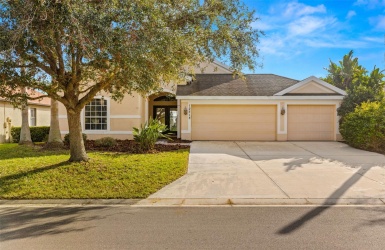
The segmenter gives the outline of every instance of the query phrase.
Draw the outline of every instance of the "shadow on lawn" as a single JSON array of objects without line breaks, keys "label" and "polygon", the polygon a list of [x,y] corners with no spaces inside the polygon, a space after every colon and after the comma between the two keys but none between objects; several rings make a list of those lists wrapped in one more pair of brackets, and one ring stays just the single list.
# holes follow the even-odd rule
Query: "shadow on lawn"
[{"label": "shadow on lawn", "polygon": [[42,147],[38,146],[22,146],[15,144],[0,144],[0,166],[2,160],[18,159],[27,158],[33,158],[51,156],[59,156],[63,155],[68,157],[69,159],[69,151],[64,149],[58,150],[53,150],[43,149]]},{"label": "shadow on lawn", "polygon": [[366,168],[360,166],[360,170],[355,173],[340,187],[329,196],[322,205],[315,208],[308,212],[298,219],[287,225],[278,231],[277,233],[282,235],[289,234],[297,230],[316,217],[320,215],[327,210],[331,208],[331,206],[336,205],[338,201],[349,188],[350,188],[362,178],[365,173],[369,171],[370,167]]},{"label": "shadow on lawn", "polygon": [[83,223],[89,221],[103,219],[103,217],[96,215],[91,215],[93,210],[97,211],[106,208],[100,207],[71,207],[69,208],[11,208],[3,209],[0,213],[0,242],[19,239],[38,237],[44,235],[54,235],[72,232],[84,231],[94,227],[91,224]]},{"label": "shadow on lawn", "polygon": [[73,164],[72,163],[68,161],[63,161],[65,162],[62,162],[44,167],[35,169],[29,171],[17,173],[18,174],[9,175],[2,177],[0,177],[0,184],[3,182],[9,181],[10,180],[19,179],[29,175],[36,174],[50,170],[51,170],[64,166],[69,165]]},{"label": "shadow on lawn", "polygon": [[0,196],[2,196],[7,193],[12,191],[13,187],[14,189],[16,187],[11,183],[18,179],[31,175],[36,174],[50,170],[51,170],[71,164],[70,162],[66,161],[44,167],[35,169],[28,171],[24,172],[20,172],[16,174],[4,176],[5,177],[0,177],[0,187],[1,193],[0,191]]}]

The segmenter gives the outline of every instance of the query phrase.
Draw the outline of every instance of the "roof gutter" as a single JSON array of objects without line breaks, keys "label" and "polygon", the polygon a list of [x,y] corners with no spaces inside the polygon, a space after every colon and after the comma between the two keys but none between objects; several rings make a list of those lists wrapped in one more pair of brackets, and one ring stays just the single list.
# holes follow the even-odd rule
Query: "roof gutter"
[{"label": "roof gutter", "polygon": [[179,100],[310,100],[341,100],[345,97],[343,96],[292,96],[178,96],[177,94],[176,99]]}]

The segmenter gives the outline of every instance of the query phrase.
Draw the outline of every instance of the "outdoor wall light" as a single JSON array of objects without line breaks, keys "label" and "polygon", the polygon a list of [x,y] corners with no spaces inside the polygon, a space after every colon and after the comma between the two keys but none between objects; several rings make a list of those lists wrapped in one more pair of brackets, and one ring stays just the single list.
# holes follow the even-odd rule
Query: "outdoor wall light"
[{"label": "outdoor wall light", "polygon": [[184,115],[187,115],[188,114],[188,110],[187,107],[184,107]]},{"label": "outdoor wall light", "polygon": [[281,110],[281,115],[285,115],[286,111],[284,107],[282,107]]}]

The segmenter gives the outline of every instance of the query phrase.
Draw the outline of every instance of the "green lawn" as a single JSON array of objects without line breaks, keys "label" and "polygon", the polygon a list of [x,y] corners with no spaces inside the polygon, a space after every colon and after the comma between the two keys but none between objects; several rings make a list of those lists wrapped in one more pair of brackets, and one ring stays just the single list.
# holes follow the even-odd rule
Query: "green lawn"
[{"label": "green lawn", "polygon": [[69,155],[68,151],[44,151],[37,147],[32,148],[15,144],[0,144],[0,199],[27,199],[82,198],[144,198],[182,176],[186,173],[188,161],[188,150],[183,150],[151,154],[130,154],[95,152],[88,152],[91,159],[88,163],[71,163],[67,162]]}]

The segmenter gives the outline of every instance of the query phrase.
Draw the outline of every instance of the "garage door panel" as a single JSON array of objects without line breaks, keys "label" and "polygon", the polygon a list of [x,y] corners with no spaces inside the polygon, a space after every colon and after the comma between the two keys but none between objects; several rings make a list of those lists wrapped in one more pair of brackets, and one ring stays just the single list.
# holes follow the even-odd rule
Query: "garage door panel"
[{"label": "garage door panel", "polygon": [[192,140],[260,140],[271,141],[276,139],[276,106],[252,105],[192,105]]},{"label": "garage door panel", "polygon": [[231,117],[232,118],[223,117],[225,116],[229,116],[230,114],[226,113],[227,114],[195,114],[195,113],[192,115],[193,119],[197,117],[201,120],[210,121],[214,120],[219,122],[223,121],[235,123],[248,123],[252,122],[259,123],[264,122],[268,123],[275,122],[276,118],[271,115],[267,114],[254,114],[250,113],[242,114],[235,114],[231,113]]},{"label": "garage door panel", "polygon": [[288,140],[334,140],[335,118],[335,105],[309,105],[305,106],[297,105],[288,105]]}]

